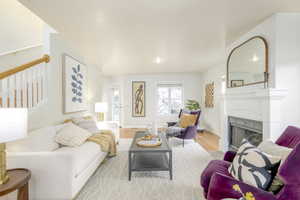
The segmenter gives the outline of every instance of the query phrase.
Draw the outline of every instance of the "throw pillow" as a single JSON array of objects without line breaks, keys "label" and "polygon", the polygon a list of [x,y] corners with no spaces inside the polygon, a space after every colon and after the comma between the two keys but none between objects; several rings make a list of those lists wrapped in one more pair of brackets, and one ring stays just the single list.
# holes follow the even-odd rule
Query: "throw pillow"
[{"label": "throw pillow", "polygon": [[68,123],[60,130],[58,132],[55,138],[55,141],[60,144],[72,147],[75,147],[79,146],[84,143],[87,139],[87,138],[91,136],[92,134],[88,131],[79,127],[72,123]]},{"label": "throw pillow", "polygon": [[181,126],[179,127],[186,128],[189,126],[191,126],[195,125],[197,119],[197,115],[189,114],[182,114],[180,118],[179,124]]},{"label": "throw pillow", "polygon": [[72,121],[74,123],[78,126],[94,134],[94,133],[98,133],[99,132],[99,128],[98,128],[95,120],[91,117],[81,117],[79,118],[73,118]]},{"label": "throw pillow", "polygon": [[[281,158],[281,161],[280,166],[283,164],[286,159],[293,149],[285,147],[278,145],[271,141],[264,141],[258,146],[258,150],[259,149],[263,152],[273,156],[277,156]],[[284,183],[278,175],[277,175],[276,175],[272,182],[270,188],[269,186],[268,191],[273,192],[271,193],[277,194],[284,185]],[[275,173],[277,174],[277,172]]]},{"label": "throw pillow", "polygon": [[275,143],[271,141],[265,141],[261,143],[257,148],[263,152],[273,156],[276,156],[281,158],[281,164],[283,163],[292,151],[294,149],[278,145]]},{"label": "throw pillow", "polygon": [[273,179],[272,172],[276,167],[280,161],[280,157],[271,156],[271,155],[264,153],[257,148],[251,144],[247,140],[243,140],[242,144],[239,149],[236,156],[233,161],[229,169],[229,173],[235,178],[243,182],[265,190],[268,188]]}]

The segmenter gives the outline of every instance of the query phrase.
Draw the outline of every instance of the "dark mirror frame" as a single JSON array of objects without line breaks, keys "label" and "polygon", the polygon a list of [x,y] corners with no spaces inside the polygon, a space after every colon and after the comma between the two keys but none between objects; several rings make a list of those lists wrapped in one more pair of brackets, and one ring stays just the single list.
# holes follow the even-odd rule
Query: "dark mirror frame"
[{"label": "dark mirror frame", "polygon": [[229,78],[229,65],[231,57],[234,52],[245,44],[255,39],[259,39],[262,40],[265,46],[265,65],[264,80],[259,82],[248,83],[244,84],[241,86],[235,86],[237,87],[241,87],[251,85],[266,83],[268,83],[269,67],[269,49],[267,41],[264,37],[260,36],[254,36],[236,47],[232,49],[228,57],[227,62],[227,88],[234,88],[236,87],[231,87],[231,84]]}]

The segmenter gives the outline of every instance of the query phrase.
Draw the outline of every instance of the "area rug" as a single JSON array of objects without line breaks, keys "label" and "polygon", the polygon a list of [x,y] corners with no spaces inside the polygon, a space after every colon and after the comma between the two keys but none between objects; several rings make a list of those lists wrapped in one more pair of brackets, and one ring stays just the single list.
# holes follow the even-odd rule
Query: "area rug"
[{"label": "area rug", "polygon": [[173,152],[173,180],[169,180],[169,172],[133,172],[132,180],[128,182],[128,150],[132,140],[130,139],[121,139],[118,149],[118,154],[116,157],[109,159],[100,166],[84,187],[75,200],[204,200],[202,193],[202,189],[200,185],[200,176],[202,171],[213,158],[210,154],[203,149],[199,144],[192,141],[186,144],[184,148],[182,147],[181,142],[174,139],[170,142]]}]

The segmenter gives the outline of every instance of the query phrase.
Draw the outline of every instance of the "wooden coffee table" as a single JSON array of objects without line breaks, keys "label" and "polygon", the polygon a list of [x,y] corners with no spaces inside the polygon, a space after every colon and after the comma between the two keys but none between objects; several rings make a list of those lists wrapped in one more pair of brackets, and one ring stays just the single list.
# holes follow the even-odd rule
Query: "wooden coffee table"
[{"label": "wooden coffee table", "polygon": [[0,185],[0,196],[3,196],[15,191],[16,190],[18,190],[18,194],[17,199],[20,200],[29,200],[29,195],[28,190],[29,188],[28,183],[30,179],[31,175],[31,172],[27,169],[11,169],[7,171],[9,178],[8,182],[2,185]]},{"label": "wooden coffee table", "polygon": [[137,171],[169,171],[170,179],[171,181],[173,177],[172,170],[172,149],[170,148],[167,140],[165,134],[161,133],[159,135],[162,141],[162,145],[155,147],[141,147],[136,144],[136,140],[146,135],[146,133],[144,132],[136,132],[135,136],[132,142],[131,146],[129,150],[129,182],[131,179],[132,172]]}]

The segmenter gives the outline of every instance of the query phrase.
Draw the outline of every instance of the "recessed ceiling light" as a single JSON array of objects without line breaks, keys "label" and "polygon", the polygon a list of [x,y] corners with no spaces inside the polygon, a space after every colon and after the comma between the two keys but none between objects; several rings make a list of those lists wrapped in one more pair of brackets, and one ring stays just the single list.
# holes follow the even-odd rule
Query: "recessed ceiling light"
[{"label": "recessed ceiling light", "polygon": [[257,62],[259,59],[259,57],[255,54],[254,53],[252,60],[253,62]]},{"label": "recessed ceiling light", "polygon": [[161,62],[161,58],[160,57],[156,57],[154,62],[158,64],[162,63]]}]

